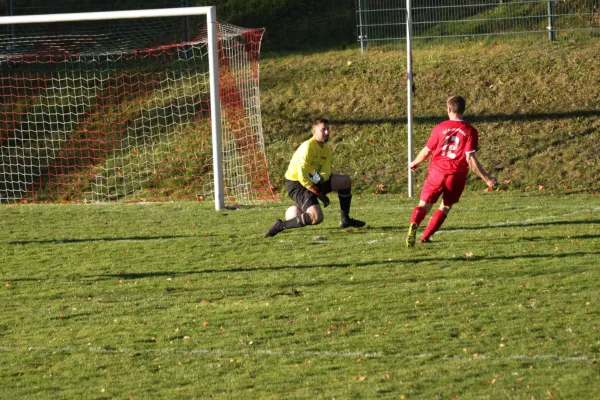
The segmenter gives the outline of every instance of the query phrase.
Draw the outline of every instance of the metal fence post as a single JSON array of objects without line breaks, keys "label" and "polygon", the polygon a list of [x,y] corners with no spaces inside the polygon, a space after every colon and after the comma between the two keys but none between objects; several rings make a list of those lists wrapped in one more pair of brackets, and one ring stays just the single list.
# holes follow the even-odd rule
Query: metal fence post
[{"label": "metal fence post", "polygon": [[[189,27],[190,25],[189,20],[190,22],[190,17],[185,15],[184,20],[184,32],[185,38],[183,39],[187,42],[191,41],[190,40],[190,29]],[[187,8],[189,7],[189,0],[182,0],[182,7]]]},{"label": "metal fence post", "polygon": [[[12,16],[14,15],[13,0],[8,0],[7,5],[6,3],[7,9],[7,16]],[[14,25],[9,25],[8,30],[11,37],[11,39],[14,35]]]},{"label": "metal fence post", "polygon": [[363,9],[363,1],[365,0],[358,0],[358,11],[359,37],[361,50],[361,54],[364,53],[364,40],[362,15]]},{"label": "metal fence post", "polygon": [[549,40],[551,41],[555,41],[556,39],[556,28],[555,23],[556,7],[555,0],[548,0],[548,27],[547,27],[549,35]]}]

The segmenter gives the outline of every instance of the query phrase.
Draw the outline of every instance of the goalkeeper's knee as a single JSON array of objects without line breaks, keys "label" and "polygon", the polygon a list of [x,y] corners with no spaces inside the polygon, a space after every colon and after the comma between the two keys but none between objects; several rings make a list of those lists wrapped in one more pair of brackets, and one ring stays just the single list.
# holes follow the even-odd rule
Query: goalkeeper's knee
[{"label": "goalkeeper's knee", "polygon": [[304,225],[311,225],[319,223],[317,222],[313,222],[313,217],[308,213],[304,213],[299,216],[301,218]]}]

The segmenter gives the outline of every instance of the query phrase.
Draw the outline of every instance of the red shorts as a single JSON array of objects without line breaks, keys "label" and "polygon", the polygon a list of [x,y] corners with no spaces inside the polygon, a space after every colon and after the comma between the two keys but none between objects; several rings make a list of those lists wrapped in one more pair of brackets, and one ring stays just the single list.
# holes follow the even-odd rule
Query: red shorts
[{"label": "red shorts", "polygon": [[466,184],[467,174],[459,173],[449,174],[445,174],[435,171],[430,171],[425,182],[421,193],[420,200],[432,204],[436,203],[441,195],[445,205],[449,206],[458,203]]}]

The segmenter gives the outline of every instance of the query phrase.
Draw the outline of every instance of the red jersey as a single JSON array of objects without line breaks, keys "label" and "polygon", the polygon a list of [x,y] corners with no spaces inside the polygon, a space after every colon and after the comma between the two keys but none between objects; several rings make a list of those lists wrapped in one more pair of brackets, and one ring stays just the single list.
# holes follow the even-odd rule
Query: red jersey
[{"label": "red jersey", "polygon": [[429,167],[430,171],[434,170],[445,174],[460,173],[468,173],[469,167],[466,158],[466,154],[477,151],[478,141],[478,131],[467,122],[460,120],[447,120],[434,127],[427,143],[426,147],[433,152]]}]

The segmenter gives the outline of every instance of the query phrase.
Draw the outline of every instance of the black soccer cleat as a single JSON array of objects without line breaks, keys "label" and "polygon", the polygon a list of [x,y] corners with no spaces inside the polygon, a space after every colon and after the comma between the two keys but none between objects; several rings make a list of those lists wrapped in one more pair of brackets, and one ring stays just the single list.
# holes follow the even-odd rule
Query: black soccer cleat
[{"label": "black soccer cleat", "polygon": [[425,239],[420,239],[420,243],[426,244],[428,243],[432,243],[432,240],[429,238]]},{"label": "black soccer cleat", "polygon": [[277,219],[275,223],[270,227],[264,235],[264,238],[266,238],[274,236],[285,229],[285,227],[284,223],[281,219]]},{"label": "black soccer cleat", "polygon": [[362,221],[351,218],[344,218],[340,220],[340,225],[339,223],[340,228],[344,228],[353,227],[359,228],[365,226],[366,223]]}]

